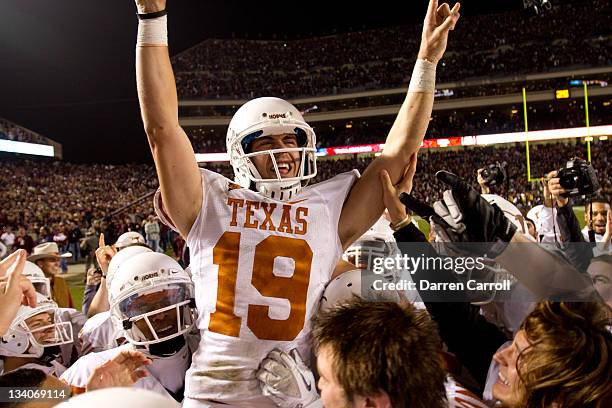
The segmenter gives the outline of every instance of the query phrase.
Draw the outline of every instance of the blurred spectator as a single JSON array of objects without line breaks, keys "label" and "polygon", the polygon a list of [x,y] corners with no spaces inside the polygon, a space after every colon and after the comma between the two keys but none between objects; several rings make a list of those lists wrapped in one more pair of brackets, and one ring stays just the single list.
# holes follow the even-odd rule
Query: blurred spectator
[{"label": "blurred spectator", "polygon": [[147,245],[152,249],[157,252],[162,252],[160,245],[160,226],[156,220],[154,215],[149,215],[147,220],[144,224],[144,228]]},{"label": "blurred spectator", "polygon": [[96,231],[94,227],[90,227],[87,232],[85,238],[82,238],[80,246],[81,252],[86,259],[85,272],[87,273],[90,269],[91,266],[97,267],[97,262],[95,252],[99,245],[99,235]]},{"label": "blurred spectator", "polygon": [[52,242],[38,244],[33,250],[33,254],[28,257],[28,260],[36,264],[50,280],[53,300],[62,308],[74,308],[75,306],[69,288],[67,281],[58,274],[61,272],[60,263],[61,258],[71,257],[71,254],[67,253],[60,254],[57,244]]},{"label": "blurred spectator", "polygon": [[26,233],[26,228],[20,225],[13,249],[15,250],[20,249],[24,249],[30,254],[34,246],[34,241],[31,236]]},{"label": "blurred spectator", "polygon": [[16,237],[12,230],[12,226],[6,226],[4,227],[3,228],[3,232],[1,236],[0,237],[0,241],[4,244],[6,248],[9,253],[12,252],[12,248],[15,242]]},{"label": "blurred spectator", "polygon": [[74,223],[70,223],[70,230],[68,236],[68,251],[72,253],[74,262],[78,262],[80,258],[80,241],[83,236],[82,232],[78,225]]}]

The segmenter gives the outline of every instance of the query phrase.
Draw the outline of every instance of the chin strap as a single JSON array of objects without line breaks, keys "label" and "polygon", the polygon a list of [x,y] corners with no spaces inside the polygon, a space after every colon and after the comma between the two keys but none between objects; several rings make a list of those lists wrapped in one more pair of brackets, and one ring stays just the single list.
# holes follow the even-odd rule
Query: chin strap
[{"label": "chin strap", "polygon": [[184,336],[181,335],[162,342],[149,345],[149,353],[154,356],[164,357],[168,357],[174,355],[183,348],[186,343]]},{"label": "chin strap", "polygon": [[51,346],[49,347],[44,347],[44,350],[42,356],[37,360],[40,362],[46,365],[50,366],[52,361],[58,359],[61,353],[61,348],[58,346]]}]

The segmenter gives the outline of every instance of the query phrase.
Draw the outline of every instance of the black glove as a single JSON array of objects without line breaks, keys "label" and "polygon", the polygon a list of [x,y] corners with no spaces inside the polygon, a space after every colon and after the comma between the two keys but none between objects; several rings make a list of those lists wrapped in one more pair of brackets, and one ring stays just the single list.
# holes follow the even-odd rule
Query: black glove
[{"label": "black glove", "polygon": [[444,191],[443,200],[435,202],[433,208],[408,194],[402,193],[399,198],[406,207],[421,216],[430,218],[437,226],[439,231],[445,240],[455,243],[478,243],[473,245],[463,245],[455,248],[461,252],[469,252],[481,255],[486,254],[488,258],[495,258],[504,251],[516,231],[516,226],[507,218],[499,207],[489,204],[474,188],[454,174],[446,171],[439,171],[435,176],[442,182],[449,185],[452,189]]}]

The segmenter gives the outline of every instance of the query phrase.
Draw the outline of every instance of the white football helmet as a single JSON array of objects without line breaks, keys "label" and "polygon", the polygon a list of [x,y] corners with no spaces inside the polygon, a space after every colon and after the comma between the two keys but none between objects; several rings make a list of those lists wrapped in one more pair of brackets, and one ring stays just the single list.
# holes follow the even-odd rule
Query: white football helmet
[{"label": "white football helmet", "polygon": [[153,252],[150,248],[143,246],[130,246],[116,253],[112,258],[109,265],[106,277],[106,281],[107,289],[110,290],[111,284],[113,279],[123,262],[124,262],[132,257],[142,253],[146,253]]},{"label": "white football helmet", "polygon": [[[397,245],[388,221],[382,216],[370,229],[346,249],[342,256],[343,260],[353,264],[359,268],[366,269],[373,272],[375,268],[375,258],[381,258],[394,257],[401,254]],[[399,275],[399,271],[395,269],[385,269],[382,275],[389,280],[391,280]]]},{"label": "white football helmet", "polygon": [[5,335],[0,338],[0,355],[15,357],[29,357],[38,358],[43,355],[45,347],[56,346],[73,343],[72,325],[70,321],[63,321],[58,305],[53,301],[41,294],[37,293],[37,306],[33,307],[21,305],[16,316]]},{"label": "white football helmet", "polygon": [[402,299],[400,293],[396,291],[389,291],[375,290],[373,284],[374,280],[381,280],[380,276],[373,275],[371,271],[367,271],[362,269],[355,269],[341,274],[327,284],[320,302],[319,310],[325,312],[348,302],[355,297],[361,298],[368,301],[385,301],[398,302]]},{"label": "white football helmet", "polygon": [[175,401],[152,391],[138,388],[115,387],[113,388],[107,388],[91,391],[78,395],[67,400],[56,406],[58,408],[80,408],[84,407],[93,408],[106,408],[110,407],[117,408],[132,408],[136,407],[159,408],[180,408],[180,405]]},{"label": "white football helmet", "polygon": [[497,205],[504,213],[507,218],[517,227],[518,231],[523,233],[525,235],[531,237],[528,232],[528,227],[524,217],[518,208],[507,200],[500,196],[495,194],[482,194],[482,197],[486,200],[491,204]]},{"label": "white football helmet", "polygon": [[118,250],[128,247],[132,245],[141,244],[143,245],[146,244],[144,237],[139,233],[135,231],[126,232],[119,236],[115,244],[115,248]]},{"label": "white football helmet", "polygon": [[[236,183],[246,188],[251,188],[268,197],[278,200],[287,200],[296,195],[307,182],[316,176],[316,138],[314,130],[305,122],[300,112],[290,103],[282,99],[270,97],[264,97],[251,100],[240,107],[233,117],[229,125],[226,139],[227,149],[234,172]],[[253,140],[261,136],[278,135],[287,133],[296,134],[299,147],[266,150],[258,152],[249,152],[248,148]],[[275,156],[280,153],[290,153],[297,152],[301,153],[299,173],[296,177],[282,178]],[[251,159],[256,156],[269,155],[273,164],[276,174],[276,178],[266,180],[262,177]]]},{"label": "white football helmet", "polygon": [[31,282],[37,292],[43,295],[49,299],[52,299],[52,294],[51,290],[50,279],[45,276],[41,268],[32,262],[26,261],[22,274],[28,278]]},{"label": "white football helmet", "polygon": [[193,284],[189,276],[174,259],[164,254],[153,252],[146,252],[134,256],[122,263],[111,283],[109,291],[110,305],[110,311],[113,318],[123,329],[125,338],[134,345],[147,345],[162,342],[186,333],[192,328],[196,318]]}]

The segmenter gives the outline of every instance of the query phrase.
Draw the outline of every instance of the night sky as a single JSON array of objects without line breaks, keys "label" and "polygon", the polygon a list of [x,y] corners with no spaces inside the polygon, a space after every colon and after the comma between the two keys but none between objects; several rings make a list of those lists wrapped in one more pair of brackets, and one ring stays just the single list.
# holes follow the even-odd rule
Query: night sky
[{"label": "night sky", "polygon": [[[118,163],[127,162],[151,162],[150,155],[140,120],[135,84],[134,53],[137,22],[134,3],[129,0],[0,0],[0,116],[36,131],[63,144],[65,160],[76,162]],[[427,0],[380,0],[368,2],[327,1],[277,2],[201,0],[168,0],[170,49],[173,55],[207,38],[295,38],[361,29],[417,23],[423,20]],[[462,16],[518,7],[520,0],[492,1],[465,0],[462,5]]]}]

